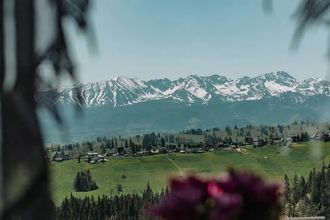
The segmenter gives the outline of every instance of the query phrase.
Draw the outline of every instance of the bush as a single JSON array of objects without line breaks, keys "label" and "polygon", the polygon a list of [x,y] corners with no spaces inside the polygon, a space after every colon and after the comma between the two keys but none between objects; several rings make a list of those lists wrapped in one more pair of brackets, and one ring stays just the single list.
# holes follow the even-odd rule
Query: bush
[{"label": "bush", "polygon": [[119,192],[123,192],[123,189],[121,184],[117,184],[117,190],[118,194]]}]

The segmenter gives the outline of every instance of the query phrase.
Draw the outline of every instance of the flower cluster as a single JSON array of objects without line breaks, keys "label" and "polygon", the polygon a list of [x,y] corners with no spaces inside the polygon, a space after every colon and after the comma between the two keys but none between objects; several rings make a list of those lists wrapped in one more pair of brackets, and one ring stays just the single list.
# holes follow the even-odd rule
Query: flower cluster
[{"label": "flower cluster", "polygon": [[281,211],[280,194],[279,195],[280,188],[278,184],[267,183],[261,178],[251,173],[245,172],[239,172],[231,169],[225,178],[204,180],[196,176],[189,176],[183,179],[172,179],[170,182],[170,191],[160,203],[149,210],[148,213],[153,216],[157,216],[169,220],[195,220],[206,219],[215,220],[219,219],[226,220],[243,219],[247,220],[258,219],[278,219]]}]

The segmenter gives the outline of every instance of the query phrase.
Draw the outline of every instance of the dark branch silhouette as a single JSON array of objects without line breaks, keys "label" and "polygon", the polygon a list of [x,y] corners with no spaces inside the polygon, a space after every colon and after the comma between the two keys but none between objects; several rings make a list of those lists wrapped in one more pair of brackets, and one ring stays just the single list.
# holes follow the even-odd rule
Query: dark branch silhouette
[{"label": "dark branch silhouette", "polygon": [[[38,54],[36,50],[36,38],[39,27],[35,21],[38,8],[36,4],[41,3],[34,0],[14,0],[14,8],[15,32],[11,34],[15,37],[15,64],[7,67],[12,71],[5,70],[6,50],[4,46],[5,38],[4,27],[8,14],[3,14],[3,6],[11,0],[0,0],[0,34],[1,38],[0,43],[1,54],[0,65],[1,123],[1,144],[2,194],[2,219],[52,219],[54,209],[49,190],[49,183],[48,162],[45,157],[43,141],[36,111],[37,105],[35,98],[38,89],[36,84],[41,79],[38,74],[43,74],[38,70],[39,65],[46,61],[52,65],[54,74],[58,77],[64,74],[69,74],[73,80],[76,80],[74,65],[68,51],[67,40],[64,31],[64,19],[73,19],[80,29],[86,31],[88,26],[87,15],[89,4],[89,0],[44,0],[45,5],[49,7],[55,15],[53,24],[54,35],[46,50]],[[4,80],[14,69],[16,77],[12,88],[4,89]],[[59,121],[57,109],[49,109],[55,114]]]}]

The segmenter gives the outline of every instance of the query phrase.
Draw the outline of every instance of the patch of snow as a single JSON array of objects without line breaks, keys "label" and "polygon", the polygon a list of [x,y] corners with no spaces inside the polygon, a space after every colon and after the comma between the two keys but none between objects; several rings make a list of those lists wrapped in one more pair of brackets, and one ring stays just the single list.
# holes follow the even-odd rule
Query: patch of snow
[{"label": "patch of snow", "polygon": [[203,88],[190,86],[190,88],[189,86],[186,90],[192,94],[193,95],[201,99],[205,98],[208,94],[208,92],[204,89]]},{"label": "patch of snow", "polygon": [[178,85],[176,85],[170,88],[164,92],[162,92],[166,95],[171,95],[177,91],[178,90],[183,89],[181,88],[185,85],[182,83]]},{"label": "patch of snow", "polygon": [[137,100],[142,100],[146,101],[157,100],[164,98],[164,96],[162,96],[156,93],[155,94],[149,93],[147,93],[145,94],[138,98],[140,99]]},{"label": "patch of snow", "polygon": [[262,99],[263,96],[260,94],[256,94],[255,96],[251,96],[246,98],[245,100],[258,100]]},{"label": "patch of snow", "polygon": [[214,85],[217,91],[215,92],[220,95],[227,96],[233,95],[239,93],[240,90],[239,90],[235,84],[234,85],[232,81],[230,82],[225,82],[227,83],[220,85],[222,84]]},{"label": "patch of snow", "polygon": [[285,86],[275,82],[276,81],[266,81],[265,83],[265,87],[267,88],[271,95],[276,96],[283,93],[288,92],[294,92],[295,90],[295,88],[293,87]]},{"label": "patch of snow", "polygon": [[188,96],[188,103],[194,103],[194,99],[191,98],[191,96]]}]

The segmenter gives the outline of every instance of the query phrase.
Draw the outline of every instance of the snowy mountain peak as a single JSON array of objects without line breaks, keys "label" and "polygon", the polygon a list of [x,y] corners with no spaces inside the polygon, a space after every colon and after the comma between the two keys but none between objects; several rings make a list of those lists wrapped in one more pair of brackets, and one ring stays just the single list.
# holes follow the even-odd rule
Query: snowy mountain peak
[{"label": "snowy mountain peak", "polygon": [[235,101],[256,100],[275,97],[280,98],[289,97],[297,102],[304,102],[309,96],[320,95],[330,96],[330,82],[317,78],[311,78],[300,81],[296,79],[288,73],[283,71],[268,73],[254,77],[245,76],[237,79],[230,79],[224,76],[218,75],[205,76],[191,75],[185,78],[180,78],[176,80],[162,79],[157,79],[146,81],[122,76],[114,78],[110,80],[76,86],[49,92],[42,92],[37,98],[39,102],[51,102],[54,104],[63,103],[78,104],[76,91],[83,97],[83,101],[82,105],[88,107],[95,107],[105,105],[111,105],[115,107],[137,104],[138,103],[160,100],[164,100],[188,104],[206,104],[212,100],[226,101],[231,102]]}]

